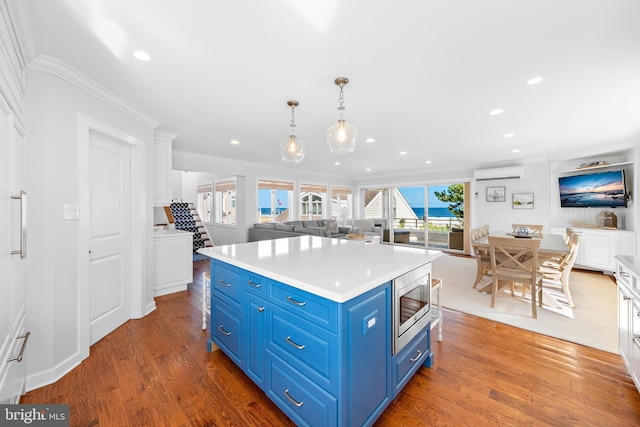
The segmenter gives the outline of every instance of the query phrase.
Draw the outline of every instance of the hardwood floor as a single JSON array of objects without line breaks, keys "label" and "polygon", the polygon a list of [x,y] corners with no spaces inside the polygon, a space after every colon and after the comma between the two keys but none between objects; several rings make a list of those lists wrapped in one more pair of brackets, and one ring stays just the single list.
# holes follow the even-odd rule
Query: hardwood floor
[{"label": "hardwood floor", "polygon": [[[422,367],[377,422],[376,426],[481,425],[623,426],[640,425],[640,397],[619,356],[445,309],[443,342],[432,339],[435,363],[432,369]],[[130,321],[94,345],[89,358],[55,384],[26,393],[21,403],[70,403],[71,426],[281,426],[294,425],[221,351],[206,352],[207,334],[201,330],[200,278],[209,261],[194,262],[194,282],[187,291],[157,298],[157,310],[143,319]]]}]

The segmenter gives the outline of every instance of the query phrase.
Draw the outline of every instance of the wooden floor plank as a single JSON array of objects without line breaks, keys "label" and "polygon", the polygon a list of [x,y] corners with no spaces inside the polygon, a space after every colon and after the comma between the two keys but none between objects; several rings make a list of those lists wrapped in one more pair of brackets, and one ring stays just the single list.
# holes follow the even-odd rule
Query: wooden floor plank
[{"label": "wooden floor plank", "polygon": [[[421,368],[401,393],[376,422],[376,426],[490,425],[499,426],[527,425],[544,426],[570,425],[591,426],[640,425],[640,396],[624,367],[620,356],[446,309],[444,313],[444,338],[442,342],[432,341],[435,360],[433,369]],[[294,425],[236,365],[220,351],[206,352],[207,334],[201,330],[201,273],[208,267],[208,261],[194,262],[194,282],[187,291],[156,298],[157,309],[143,319],[131,320],[91,347],[91,356],[78,367],[54,384],[26,393],[21,403],[69,403],[71,411],[71,426],[203,426],[226,425],[249,426],[290,426]]]}]

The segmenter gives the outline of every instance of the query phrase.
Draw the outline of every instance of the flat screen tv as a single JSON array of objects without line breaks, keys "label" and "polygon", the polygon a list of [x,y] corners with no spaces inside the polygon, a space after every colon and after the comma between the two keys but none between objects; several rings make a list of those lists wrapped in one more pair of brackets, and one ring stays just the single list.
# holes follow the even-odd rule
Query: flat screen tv
[{"label": "flat screen tv", "polygon": [[627,203],[626,190],[623,170],[594,173],[589,173],[559,178],[559,187],[561,207],[626,207]]}]

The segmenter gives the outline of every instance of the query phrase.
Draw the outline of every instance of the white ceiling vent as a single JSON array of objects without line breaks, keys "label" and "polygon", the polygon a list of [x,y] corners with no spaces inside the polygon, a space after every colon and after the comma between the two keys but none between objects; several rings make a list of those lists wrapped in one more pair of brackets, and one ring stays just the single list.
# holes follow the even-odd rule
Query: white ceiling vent
[{"label": "white ceiling vent", "polygon": [[524,166],[516,166],[503,167],[495,168],[474,170],[474,177],[475,181],[503,180],[504,179],[519,179],[524,178],[525,174],[525,170]]}]

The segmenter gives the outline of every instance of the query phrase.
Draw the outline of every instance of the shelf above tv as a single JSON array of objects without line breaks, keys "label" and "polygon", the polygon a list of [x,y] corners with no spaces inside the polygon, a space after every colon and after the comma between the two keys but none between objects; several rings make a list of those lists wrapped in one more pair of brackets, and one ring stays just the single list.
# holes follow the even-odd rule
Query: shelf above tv
[{"label": "shelf above tv", "polygon": [[559,174],[570,173],[595,170],[609,168],[619,168],[627,165],[631,165],[635,162],[631,161],[626,162],[622,162],[609,164],[590,166],[592,167],[585,167],[568,170],[558,172]]}]

